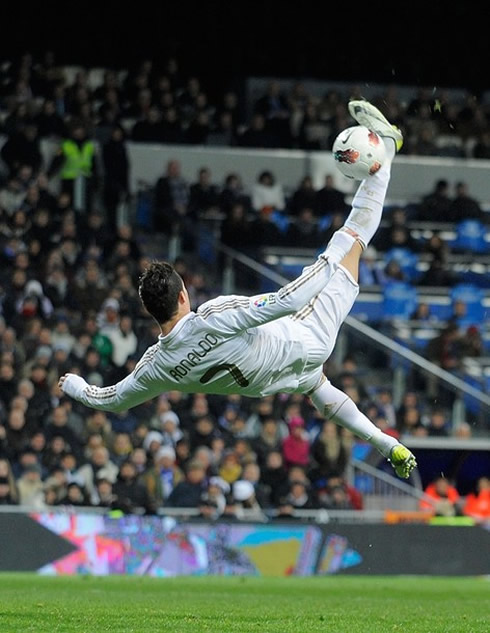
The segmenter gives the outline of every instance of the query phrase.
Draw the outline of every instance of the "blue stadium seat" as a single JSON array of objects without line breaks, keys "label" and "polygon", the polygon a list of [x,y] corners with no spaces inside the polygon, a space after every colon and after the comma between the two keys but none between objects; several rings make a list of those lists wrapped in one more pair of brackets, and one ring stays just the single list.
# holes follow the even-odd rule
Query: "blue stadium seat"
[{"label": "blue stadium seat", "polygon": [[383,296],[383,315],[386,320],[398,319],[409,320],[417,305],[417,289],[409,284],[404,282],[391,282],[384,287]]},{"label": "blue stadium seat", "polygon": [[413,349],[419,353],[422,353],[426,348],[429,342],[437,336],[439,332],[437,329],[431,328],[416,328],[412,333],[410,339]]},{"label": "blue stadium seat", "polygon": [[476,253],[486,253],[490,252],[490,243],[485,240],[486,229],[484,224],[478,220],[474,219],[466,219],[457,224],[456,229],[456,238],[453,243],[452,248],[455,250],[464,251],[468,251]]},{"label": "blue stadium seat", "polygon": [[467,307],[467,312],[460,325],[464,327],[473,324],[478,325],[484,320],[484,308],[483,304],[484,292],[480,287],[470,284],[459,284],[451,289],[450,296],[453,306],[456,301],[463,301]]},{"label": "blue stadium seat", "polygon": [[328,229],[331,225],[332,221],[332,219],[330,215],[326,215],[319,218],[318,223],[318,229],[320,233],[322,233]]},{"label": "blue stadium seat", "polygon": [[283,213],[276,210],[272,212],[271,217],[272,220],[276,225],[282,233],[286,233],[288,229],[290,222],[288,216]]},{"label": "blue stadium seat", "polygon": [[417,280],[420,275],[417,266],[419,257],[414,252],[407,248],[401,247],[395,247],[386,252],[385,257],[386,263],[393,260],[397,261],[402,271],[408,280],[412,282]]}]

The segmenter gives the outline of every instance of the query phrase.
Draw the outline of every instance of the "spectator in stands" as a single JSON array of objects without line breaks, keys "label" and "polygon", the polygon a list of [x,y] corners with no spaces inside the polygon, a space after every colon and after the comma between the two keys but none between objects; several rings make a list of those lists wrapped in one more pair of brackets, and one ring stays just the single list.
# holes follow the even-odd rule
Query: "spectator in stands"
[{"label": "spectator in stands", "polygon": [[[297,134],[294,139],[299,148],[305,150],[317,150],[326,149],[330,139],[328,135],[330,128],[327,122],[320,117],[320,113],[316,103],[309,101],[306,105],[302,113]],[[293,117],[298,114],[293,111]]]},{"label": "spectator in stands", "polygon": [[99,311],[108,293],[108,284],[97,263],[91,260],[89,260],[83,269],[79,270],[77,276],[72,282],[69,287],[71,296],[70,302],[73,307],[81,312],[84,319],[89,315]]},{"label": "spectator in stands", "polygon": [[285,235],[278,224],[275,219],[273,206],[264,206],[258,213],[254,220],[250,222],[250,237],[251,241],[250,245],[253,251],[258,251],[265,247],[269,247],[280,246],[284,244]]},{"label": "spectator in stands", "polygon": [[403,270],[399,261],[395,258],[390,258],[387,262],[384,268],[383,273],[383,279],[385,284],[392,282],[407,282],[408,280],[406,275]]},{"label": "spectator in stands", "polygon": [[460,335],[458,325],[451,321],[443,330],[428,343],[426,350],[428,359],[449,371],[453,371],[459,367],[461,360],[459,352],[459,345]]},{"label": "spectator in stands", "polygon": [[164,126],[161,113],[156,106],[150,106],[146,112],[135,123],[131,131],[131,139],[133,142],[144,143],[162,143],[164,140]]},{"label": "spectator in stands", "polygon": [[17,487],[19,495],[19,505],[26,506],[34,510],[40,510],[44,508],[44,485],[41,478],[41,467],[35,463],[26,467],[17,481]]},{"label": "spectator in stands", "polygon": [[189,186],[186,180],[182,177],[180,162],[176,160],[170,160],[167,164],[166,173],[157,180],[154,192],[154,216],[153,220],[154,228],[157,232],[162,232],[168,236],[180,234],[184,241],[183,246],[185,250],[189,250],[189,244],[194,242],[191,220],[188,215],[189,195]]},{"label": "spectator in stands", "polygon": [[249,198],[246,194],[242,183],[239,174],[232,172],[227,174],[223,185],[219,194],[219,209],[228,217],[230,214],[231,210],[236,203],[242,204],[247,213],[250,208],[251,203]]},{"label": "spectator in stands", "polygon": [[56,406],[53,410],[47,421],[45,429],[45,438],[48,443],[53,437],[58,436],[64,439],[67,449],[71,450],[78,458],[81,454],[81,447],[80,438],[78,438],[73,430],[68,425],[68,413],[66,408],[62,406]]},{"label": "spectator in stands", "polygon": [[461,355],[464,357],[468,357],[477,358],[485,355],[484,344],[481,331],[479,327],[472,325],[467,328],[466,331],[461,334],[460,345]]},{"label": "spectator in stands", "polygon": [[293,192],[287,204],[287,211],[290,216],[299,216],[302,210],[306,208],[311,209],[315,209],[316,197],[316,193],[311,176],[304,176],[298,186]]},{"label": "spectator in stands", "polygon": [[118,507],[126,513],[132,513],[138,510],[142,510],[146,513],[152,512],[153,508],[151,507],[150,500],[145,487],[139,480],[137,471],[135,466],[131,461],[127,460],[121,464],[115,483],[113,485],[113,491],[117,498]]},{"label": "spectator in stands", "polygon": [[336,188],[334,178],[332,174],[326,174],[323,187],[316,191],[315,198],[315,205],[314,207],[315,213],[318,217],[329,216],[338,213],[345,215],[348,208],[345,199],[345,194]]},{"label": "spectator in stands", "polygon": [[327,480],[317,492],[317,505],[322,508],[337,510],[349,510],[362,508],[362,500],[355,490],[348,486],[343,478],[337,475],[334,475],[327,479]]},{"label": "spectator in stands", "polygon": [[472,154],[473,157],[479,159],[490,159],[490,131],[483,131],[478,135],[476,142],[473,147]]},{"label": "spectator in stands", "polygon": [[378,260],[376,248],[370,245],[363,251],[359,266],[359,283],[361,287],[376,285],[383,285],[386,281],[385,275],[381,264]]},{"label": "spectator in stands", "polygon": [[94,497],[96,490],[96,481],[98,477],[103,477],[114,483],[116,480],[118,472],[118,468],[110,459],[110,455],[108,449],[104,446],[98,446],[91,454],[90,461],[80,467],[76,473],[77,479],[83,483],[83,487],[89,497]]},{"label": "spectator in stands", "polygon": [[309,462],[310,443],[305,432],[305,423],[304,419],[298,416],[292,418],[289,422],[289,435],[282,441],[282,450],[286,467],[298,466],[307,467]]},{"label": "spectator in stands", "polygon": [[295,220],[289,223],[287,230],[284,236],[284,244],[293,247],[317,249],[323,244],[323,237],[318,227],[318,224],[315,219],[313,209],[305,207],[299,213]]},{"label": "spectator in stands", "polygon": [[417,285],[421,286],[440,287],[450,287],[457,283],[458,275],[449,270],[446,264],[441,259],[435,258],[431,262],[428,268],[417,281]]},{"label": "spectator in stands", "polygon": [[[76,210],[86,212],[92,210],[93,197],[97,188],[100,169],[94,141],[89,138],[86,127],[79,120],[75,119],[70,122],[69,137],[64,139],[60,144],[57,152],[48,169],[49,178],[59,177],[62,191],[69,195]],[[75,183],[79,177],[83,179],[84,187],[82,199],[75,198]]]},{"label": "spectator in stands", "polygon": [[311,455],[313,462],[313,466],[310,472],[310,479],[314,482],[325,479],[333,475],[343,475],[347,466],[349,459],[349,450],[343,443],[339,427],[332,420],[324,422],[321,432],[312,443],[311,450]]},{"label": "spectator in stands", "polygon": [[456,488],[442,475],[435,478],[426,488],[423,493],[429,498],[420,500],[420,509],[429,512],[438,516],[455,516],[461,513],[461,501],[460,496]]},{"label": "spectator in stands", "polygon": [[490,478],[483,476],[478,479],[475,486],[476,490],[467,495],[463,508],[463,513],[468,516],[470,516],[478,522],[487,522],[490,518]]},{"label": "spectator in stands", "polygon": [[221,224],[221,241],[226,245],[241,251],[246,251],[252,240],[250,233],[251,229],[251,224],[247,218],[245,205],[241,202],[234,202],[227,215]]},{"label": "spectator in stands", "polygon": [[474,198],[469,195],[468,187],[467,183],[459,182],[455,186],[455,194],[449,205],[448,216],[449,221],[457,223],[467,219],[475,219],[483,222],[483,211],[479,203]]},{"label": "spectator in stands", "polygon": [[254,113],[263,116],[266,123],[266,128],[271,137],[274,146],[279,147],[291,147],[290,114],[287,97],[282,93],[279,81],[270,81],[267,86],[265,94],[257,99],[254,106]]},{"label": "spectator in stands", "polygon": [[238,480],[233,483],[232,488],[232,493],[236,508],[236,512],[237,518],[252,521],[262,522],[266,520],[266,518],[260,505],[256,497],[254,486],[250,481],[242,480]]},{"label": "spectator in stands", "polygon": [[184,480],[184,472],[176,463],[176,454],[174,448],[170,446],[163,446],[155,453],[154,462],[142,475],[142,480],[146,487],[152,507],[157,508],[162,506],[178,484]]},{"label": "spectator in stands", "polygon": [[189,194],[189,214],[193,219],[197,219],[211,212],[217,212],[219,205],[219,194],[218,187],[212,183],[210,168],[204,167],[198,171],[198,180],[190,185]]},{"label": "spectator in stands", "polygon": [[245,127],[245,129],[237,134],[237,145],[242,147],[259,148],[273,148],[275,145],[275,139],[266,128],[266,119],[261,113],[255,113],[252,117],[249,125]]},{"label": "spectator in stands", "polygon": [[116,328],[110,328],[107,332],[107,336],[112,344],[112,351],[111,360],[117,369],[124,367],[128,359],[135,354],[137,347],[137,337],[134,331],[132,318],[128,315],[121,315]]},{"label": "spectator in stands", "polygon": [[177,484],[172,491],[167,499],[165,505],[171,507],[197,508],[199,504],[203,494],[207,487],[206,473],[202,464],[198,461],[193,460],[186,465],[185,479]]},{"label": "spectator in stands", "polygon": [[257,460],[260,467],[264,466],[266,462],[268,454],[272,451],[276,452],[281,450],[281,437],[278,422],[274,417],[266,417],[262,423],[259,435],[255,437],[252,443],[253,449],[257,456]]},{"label": "spectator in stands", "polygon": [[26,165],[30,167],[34,176],[38,173],[43,164],[43,158],[40,148],[40,142],[37,125],[30,123],[20,127],[10,135],[1,150],[1,156],[7,167],[11,176],[15,175],[21,167]]},{"label": "spectator in stands", "polygon": [[64,118],[57,113],[54,99],[46,98],[43,103],[40,112],[35,116],[34,121],[38,129],[38,134],[40,139],[46,138],[59,139],[63,137],[66,134]]},{"label": "spectator in stands", "polygon": [[284,211],[286,205],[284,192],[282,184],[277,181],[275,176],[270,170],[266,170],[259,173],[257,180],[254,184],[252,190],[252,207],[257,213],[261,211],[265,208],[270,208],[276,211]]},{"label": "spectator in stands", "polygon": [[108,229],[114,232],[118,225],[118,208],[121,203],[125,201],[129,194],[129,174],[130,168],[128,155],[125,142],[125,133],[123,128],[119,125],[115,125],[112,129],[109,140],[103,144],[102,151],[102,163],[104,171],[104,183],[103,196]]},{"label": "spectator in stands", "polygon": [[430,414],[427,425],[427,432],[429,436],[443,437],[447,437],[450,433],[449,424],[446,413],[442,408],[435,407]]},{"label": "spectator in stands", "polygon": [[287,494],[281,502],[281,505],[285,503],[291,506],[295,510],[309,510],[315,508],[315,501],[313,496],[310,492],[309,485],[304,481],[295,479],[289,482],[289,489]]},{"label": "spectator in stands", "polygon": [[220,477],[230,484],[240,479],[243,468],[238,455],[232,448],[229,448],[224,451],[221,463],[219,464],[218,473]]},{"label": "spectator in stands", "polygon": [[427,430],[422,422],[421,412],[414,406],[407,406],[398,418],[396,427],[400,435],[423,436],[427,436]]},{"label": "spectator in stands", "polygon": [[211,128],[207,137],[207,144],[210,146],[234,147],[237,143],[237,132],[233,122],[233,117],[231,113],[223,110],[217,117],[217,119],[213,127]]},{"label": "spectator in stands", "polygon": [[14,497],[13,490],[12,486],[7,478],[8,477],[0,476],[0,505],[13,505],[17,503],[16,499]]},{"label": "spectator in stands", "polygon": [[254,494],[257,501],[261,508],[265,508],[267,506],[269,493],[268,487],[263,484],[261,480],[261,470],[259,465],[254,461],[245,464],[241,476],[241,480],[250,482],[253,486],[254,490]]},{"label": "spectator in stands", "polygon": [[[68,482],[66,496],[59,501],[59,505],[67,506],[82,507],[86,507],[92,505],[89,497],[81,485],[75,481],[73,481],[69,483]],[[95,485],[94,490],[95,492]]]},{"label": "spectator in stands", "polygon": [[428,222],[447,222],[450,215],[451,198],[449,192],[449,185],[448,181],[444,179],[440,179],[435,184],[433,191],[427,195],[423,197],[419,205],[417,216],[417,220]]},{"label": "spectator in stands", "polygon": [[414,154],[420,156],[437,156],[440,152],[437,147],[436,142],[437,133],[431,123],[425,121],[425,124],[421,125],[418,131],[409,141],[407,145],[406,152],[410,154]]}]

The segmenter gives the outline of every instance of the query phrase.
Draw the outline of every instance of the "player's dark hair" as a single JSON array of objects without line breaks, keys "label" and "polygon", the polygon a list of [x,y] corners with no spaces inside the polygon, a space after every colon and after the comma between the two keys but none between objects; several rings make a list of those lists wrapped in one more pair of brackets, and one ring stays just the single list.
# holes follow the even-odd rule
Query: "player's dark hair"
[{"label": "player's dark hair", "polygon": [[172,265],[166,262],[161,262],[153,261],[149,265],[142,274],[139,281],[139,294],[143,304],[146,309],[160,325],[168,321],[176,314],[178,308],[178,297],[180,292],[183,288],[183,283],[181,278]]}]

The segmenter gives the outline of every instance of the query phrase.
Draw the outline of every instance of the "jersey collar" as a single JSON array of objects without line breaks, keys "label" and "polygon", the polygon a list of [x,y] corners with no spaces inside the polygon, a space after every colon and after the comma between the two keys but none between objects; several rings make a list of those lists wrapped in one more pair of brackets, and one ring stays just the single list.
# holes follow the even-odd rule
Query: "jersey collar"
[{"label": "jersey collar", "polygon": [[179,334],[188,319],[195,316],[195,313],[191,311],[180,319],[175,325],[172,329],[167,335],[159,334],[158,338],[159,342],[162,347],[168,346]]}]

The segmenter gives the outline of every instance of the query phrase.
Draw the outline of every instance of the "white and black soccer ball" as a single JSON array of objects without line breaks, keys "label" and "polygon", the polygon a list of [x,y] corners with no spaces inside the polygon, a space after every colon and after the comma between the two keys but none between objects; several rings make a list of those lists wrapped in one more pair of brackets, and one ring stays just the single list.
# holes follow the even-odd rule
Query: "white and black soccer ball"
[{"label": "white and black soccer ball", "polygon": [[351,179],[362,180],[376,173],[381,167],[386,159],[386,152],[384,143],[381,137],[375,132],[362,125],[346,128],[338,135],[333,144],[332,151],[336,166],[343,175]]}]

